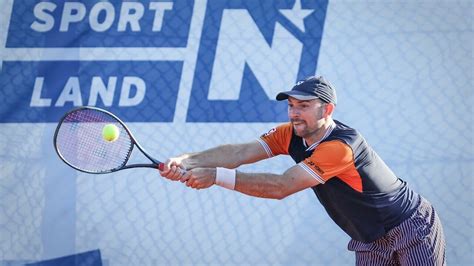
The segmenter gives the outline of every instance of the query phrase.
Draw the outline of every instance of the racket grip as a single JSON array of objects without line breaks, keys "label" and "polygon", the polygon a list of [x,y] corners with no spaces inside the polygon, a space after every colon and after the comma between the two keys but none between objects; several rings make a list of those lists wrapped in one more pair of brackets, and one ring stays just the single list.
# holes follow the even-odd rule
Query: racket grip
[{"label": "racket grip", "polygon": [[164,169],[164,163],[159,163],[158,165],[158,169],[161,171],[165,170]]},{"label": "racket grip", "polygon": [[[159,163],[157,168],[161,171],[165,170],[164,169],[164,165],[165,167],[164,163]],[[181,174],[185,174],[187,171],[183,169],[179,168],[179,170]]]}]

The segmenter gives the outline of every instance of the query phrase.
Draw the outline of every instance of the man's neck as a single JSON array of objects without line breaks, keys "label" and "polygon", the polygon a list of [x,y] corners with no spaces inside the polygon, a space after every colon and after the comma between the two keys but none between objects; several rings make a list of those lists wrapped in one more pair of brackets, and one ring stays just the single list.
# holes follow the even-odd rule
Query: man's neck
[{"label": "man's neck", "polygon": [[312,136],[304,139],[308,147],[309,147],[315,143],[317,143],[321,141],[326,137],[327,137],[328,130],[329,130],[333,127],[334,123],[333,119],[331,118],[329,118],[319,130]]}]

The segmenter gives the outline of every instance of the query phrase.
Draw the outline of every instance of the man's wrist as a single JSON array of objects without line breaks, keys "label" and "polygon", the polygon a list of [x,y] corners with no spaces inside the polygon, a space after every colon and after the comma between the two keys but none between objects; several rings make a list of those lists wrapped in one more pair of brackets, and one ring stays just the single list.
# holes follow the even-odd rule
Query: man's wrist
[{"label": "man's wrist", "polygon": [[236,170],[234,169],[230,169],[218,167],[216,169],[215,180],[215,184],[228,189],[233,190],[235,189],[236,175]]}]

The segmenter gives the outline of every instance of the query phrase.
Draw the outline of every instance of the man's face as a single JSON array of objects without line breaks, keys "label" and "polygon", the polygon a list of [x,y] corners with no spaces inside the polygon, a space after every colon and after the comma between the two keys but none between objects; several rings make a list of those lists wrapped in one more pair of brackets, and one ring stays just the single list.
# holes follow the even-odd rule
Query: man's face
[{"label": "man's face", "polygon": [[323,127],[324,123],[325,104],[318,99],[310,100],[298,100],[290,96],[288,99],[288,114],[290,121],[292,124],[296,135],[305,138],[311,137],[313,135],[320,129]]}]

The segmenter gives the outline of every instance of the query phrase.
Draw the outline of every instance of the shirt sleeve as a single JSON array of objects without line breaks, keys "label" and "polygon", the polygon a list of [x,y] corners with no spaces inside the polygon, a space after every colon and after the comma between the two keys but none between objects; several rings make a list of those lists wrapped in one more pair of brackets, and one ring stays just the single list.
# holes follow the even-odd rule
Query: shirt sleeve
[{"label": "shirt sleeve", "polygon": [[321,183],[326,183],[329,179],[342,173],[348,169],[354,166],[353,155],[352,149],[346,144],[337,140],[324,142],[317,146],[312,155],[298,164]]},{"label": "shirt sleeve", "polygon": [[288,148],[291,138],[292,132],[292,128],[290,123],[286,123],[274,128],[273,128],[266,133],[260,136],[258,140],[267,153],[268,157],[276,156],[281,154],[288,155]]}]

